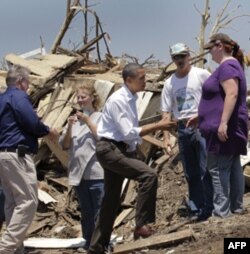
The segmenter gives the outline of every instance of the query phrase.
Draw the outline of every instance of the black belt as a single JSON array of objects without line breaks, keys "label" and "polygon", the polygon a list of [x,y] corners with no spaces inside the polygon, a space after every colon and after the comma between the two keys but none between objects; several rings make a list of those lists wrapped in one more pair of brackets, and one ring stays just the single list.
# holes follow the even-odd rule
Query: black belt
[{"label": "black belt", "polygon": [[17,152],[17,148],[0,148],[0,152]]},{"label": "black belt", "polygon": [[112,139],[104,138],[106,137],[102,137],[101,136],[100,141],[105,141],[110,142],[114,144],[118,147],[122,149],[128,149],[129,147],[129,145],[122,141],[117,141]]},{"label": "black belt", "polygon": [[[0,148],[0,152],[11,152],[18,153],[18,148]],[[32,155],[32,153],[31,152],[26,150],[25,153],[25,154]]]}]

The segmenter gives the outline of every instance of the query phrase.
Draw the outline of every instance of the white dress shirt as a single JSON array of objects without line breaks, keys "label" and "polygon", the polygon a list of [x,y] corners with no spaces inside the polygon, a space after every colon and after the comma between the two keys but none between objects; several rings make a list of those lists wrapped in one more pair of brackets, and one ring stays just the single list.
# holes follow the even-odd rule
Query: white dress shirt
[{"label": "white dress shirt", "polygon": [[125,84],[120,89],[113,93],[108,99],[105,104],[101,118],[101,119],[98,125],[97,132],[98,138],[104,137],[110,139],[118,141],[122,141],[129,145],[128,151],[133,151],[136,149],[136,145],[141,142],[141,138],[139,135],[141,129],[138,125],[138,116],[136,106],[137,95],[133,95]]}]

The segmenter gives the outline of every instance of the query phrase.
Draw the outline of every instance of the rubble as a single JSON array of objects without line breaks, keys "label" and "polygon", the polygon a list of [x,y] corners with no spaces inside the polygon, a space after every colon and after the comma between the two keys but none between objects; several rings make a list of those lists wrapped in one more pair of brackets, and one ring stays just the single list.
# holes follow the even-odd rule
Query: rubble
[{"label": "rubble", "polygon": [[[66,124],[68,118],[76,106],[75,89],[78,85],[84,82],[93,82],[101,99],[102,107],[109,95],[122,85],[121,71],[124,62],[112,56],[108,48],[104,60],[101,59],[98,43],[105,39],[106,33],[101,30],[101,34],[97,33],[94,38],[77,50],[70,50],[63,48],[60,44],[69,24],[78,8],[71,8],[52,48],[52,53],[46,54],[39,54],[32,58],[27,58],[13,54],[9,54],[4,58],[8,64],[17,64],[29,68],[31,72],[31,85],[28,92],[32,102],[43,122],[61,132]],[[157,249],[159,254],[161,249],[164,254],[168,248],[174,248],[178,242],[185,251],[185,243],[190,242],[191,246],[198,237],[207,238],[201,232],[208,224],[195,225],[188,219],[188,215],[179,210],[180,205],[186,200],[187,187],[179,157],[175,131],[171,135],[172,147],[172,153],[168,154],[163,148],[163,133],[159,131],[153,134],[144,136],[142,145],[140,145],[139,156],[159,173],[159,186],[157,200],[157,221],[154,227],[159,233],[155,236],[144,240],[132,241],[131,234],[134,224],[134,218],[137,184],[133,181],[125,181],[121,198],[122,204],[114,226],[114,232],[122,238],[122,244],[115,246],[115,253],[129,253],[143,249]],[[40,142],[38,155],[33,156],[37,169],[39,184],[39,206],[34,220],[28,232],[27,237],[33,237],[24,244],[33,248],[77,248],[83,244],[81,237],[79,205],[73,188],[68,186],[67,175],[68,154],[60,148],[57,142],[52,142],[45,137]],[[153,68],[147,69],[147,82],[146,91],[139,93],[137,104],[140,126],[157,121],[161,118],[160,105],[160,93],[163,86],[163,80],[175,71],[175,66],[171,63],[161,70]],[[4,91],[6,71],[0,71],[0,89]],[[98,59],[91,61],[88,56],[96,45]],[[219,223],[208,221],[212,231],[207,230],[206,234],[213,234],[212,229],[218,227]],[[249,166],[246,166],[245,174],[248,187],[250,177]],[[198,61],[204,61],[203,56],[199,56],[192,59],[193,65]],[[97,17],[96,21],[97,27],[101,28]],[[68,239],[60,244],[62,238]],[[250,210],[250,201],[246,208]],[[36,244],[31,241],[39,240]],[[53,242],[49,247],[48,241]],[[246,222],[242,218],[242,225]],[[231,229],[236,226],[229,225]],[[245,198],[249,200],[247,193]],[[58,253],[64,253],[61,249]],[[31,239],[34,237],[42,239]],[[73,4],[77,5],[77,0]]]}]

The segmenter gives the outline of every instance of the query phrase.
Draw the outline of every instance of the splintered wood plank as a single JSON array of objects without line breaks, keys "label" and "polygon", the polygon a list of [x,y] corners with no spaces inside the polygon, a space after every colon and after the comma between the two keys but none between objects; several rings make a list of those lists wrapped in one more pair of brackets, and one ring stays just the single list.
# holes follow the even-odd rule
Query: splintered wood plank
[{"label": "splintered wood plank", "polygon": [[59,142],[54,142],[49,139],[48,137],[44,137],[44,140],[49,148],[55,155],[64,167],[67,168],[69,159],[69,155],[66,151],[62,150],[62,149],[58,143]]},{"label": "splintered wood plank", "polygon": [[161,148],[164,148],[163,142],[158,140],[155,138],[149,135],[146,135],[142,137],[143,139],[144,140],[152,144]]},{"label": "splintered wood plank", "polygon": [[138,113],[138,119],[140,120],[145,112],[153,95],[153,93],[151,92],[147,92],[143,91],[143,92],[136,93],[138,94],[138,98],[136,102],[137,109]]},{"label": "splintered wood plank", "polygon": [[101,73],[105,73],[107,71],[107,67],[101,64],[88,64],[90,65],[85,65],[80,67],[77,71],[79,73],[85,73],[92,74]]},{"label": "splintered wood plank", "polygon": [[50,66],[56,69],[64,69],[66,68],[73,63],[77,61],[77,58],[75,57],[70,56],[66,55],[50,54],[46,54],[40,58],[40,60],[45,62]]},{"label": "splintered wood plank", "polygon": [[113,83],[121,84],[123,83],[123,79],[120,77],[122,76],[114,72],[107,72],[103,74],[97,74],[88,78],[98,80],[104,80],[109,81]]},{"label": "splintered wood plank", "polygon": [[72,92],[72,88],[70,87],[66,87],[68,88],[62,88],[54,102],[53,100],[52,102],[53,98],[51,99],[50,103],[53,103],[53,105],[49,113],[44,120],[44,123],[48,125],[49,126],[53,126],[55,122],[59,116],[61,112],[68,100],[68,99]]},{"label": "splintered wood plank", "polygon": [[62,128],[70,115],[73,109],[72,106],[74,102],[76,96],[75,95],[74,93],[72,96],[65,107],[63,109],[59,115],[56,121],[54,122],[53,127],[57,129],[57,130],[62,129]]},{"label": "splintered wood plank", "polygon": [[114,86],[114,83],[109,81],[103,80],[96,80],[94,84],[96,91],[100,98],[100,107],[102,107],[107,99],[112,90]]},{"label": "splintered wood plank", "polygon": [[45,77],[49,76],[56,71],[55,70],[55,69],[42,61],[32,60],[28,60],[24,59],[21,57],[14,54],[9,54],[5,56],[5,59],[6,61],[16,65],[20,65],[27,68],[33,73],[37,75]]},{"label": "splintered wood plank", "polygon": [[38,222],[36,220],[36,223],[32,223],[28,231],[27,235],[31,235],[40,231],[42,231],[43,228],[47,226],[49,226],[47,225],[51,222],[51,218],[44,218],[43,220]]},{"label": "splintered wood plank", "polygon": [[9,54],[5,56],[5,60],[13,64],[20,65],[27,68],[33,73],[37,75],[45,77],[49,77],[62,69],[63,69],[75,62],[77,59],[74,57],[67,56],[63,55],[46,55],[42,56],[38,59],[24,59],[21,57],[14,54]]},{"label": "splintered wood plank", "polygon": [[116,219],[114,224],[113,227],[114,228],[118,227],[126,218],[133,210],[133,208],[128,208],[126,209],[125,209],[120,213]]},{"label": "splintered wood plank", "polygon": [[37,108],[37,113],[40,118],[42,118],[44,115],[51,99],[51,97],[52,93],[48,93],[50,94],[47,94],[44,98],[40,100]]},{"label": "splintered wood plank", "polygon": [[170,155],[169,154],[165,154],[163,155],[156,160],[155,163],[160,166],[161,165],[165,163],[170,157]]},{"label": "splintered wood plank", "polygon": [[68,182],[68,178],[66,177],[62,177],[58,178],[48,177],[47,180],[51,181],[66,188],[67,189],[69,187]]},{"label": "splintered wood plank", "polygon": [[180,232],[171,233],[166,235],[152,236],[148,238],[120,245],[115,245],[114,248],[114,252],[112,253],[132,253],[132,251],[136,251],[144,248],[148,248],[161,247],[167,245],[173,244],[184,241],[188,239],[190,239],[194,237],[194,232],[190,229],[186,229],[188,230],[178,231]]}]

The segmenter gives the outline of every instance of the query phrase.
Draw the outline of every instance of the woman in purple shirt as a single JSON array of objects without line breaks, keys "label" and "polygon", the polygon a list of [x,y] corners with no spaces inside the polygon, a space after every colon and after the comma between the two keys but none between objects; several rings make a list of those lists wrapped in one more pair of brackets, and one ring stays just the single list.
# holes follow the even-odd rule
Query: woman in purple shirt
[{"label": "woman in purple shirt", "polygon": [[246,150],[248,131],[248,114],[246,102],[247,91],[246,80],[244,73],[243,54],[238,44],[227,35],[222,33],[214,34],[210,39],[210,42],[206,44],[204,48],[209,50],[212,58],[219,66],[205,82],[202,89],[202,95],[198,111],[199,117],[199,128],[206,140],[208,153],[208,168],[212,178],[214,193],[213,201],[214,205],[213,215],[221,217],[226,217],[234,213],[241,213],[243,209],[244,179],[242,168],[240,162],[240,154],[246,154]]}]

